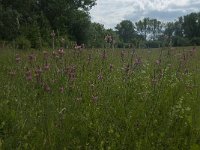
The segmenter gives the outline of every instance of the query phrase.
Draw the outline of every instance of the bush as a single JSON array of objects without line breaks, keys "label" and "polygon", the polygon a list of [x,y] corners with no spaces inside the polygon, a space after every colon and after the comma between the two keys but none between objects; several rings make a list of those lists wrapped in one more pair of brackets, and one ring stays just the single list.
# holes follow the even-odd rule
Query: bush
[{"label": "bush", "polygon": [[194,45],[200,46],[200,37],[195,37],[191,39],[191,44]]},{"label": "bush", "polygon": [[190,46],[191,44],[188,38],[176,36],[176,37],[173,38],[173,46]]},{"label": "bush", "polygon": [[146,47],[149,48],[158,48],[162,46],[162,42],[158,41],[147,41],[146,43]]},{"label": "bush", "polygon": [[22,50],[29,49],[31,48],[31,42],[27,39],[25,38],[27,37],[21,36],[19,37],[17,37],[16,42],[16,47],[19,49],[24,49]]}]

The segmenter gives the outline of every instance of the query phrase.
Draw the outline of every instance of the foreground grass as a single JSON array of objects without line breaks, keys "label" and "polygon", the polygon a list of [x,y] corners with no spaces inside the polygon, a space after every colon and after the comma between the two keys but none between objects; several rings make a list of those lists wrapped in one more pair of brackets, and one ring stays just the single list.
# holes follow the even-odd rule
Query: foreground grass
[{"label": "foreground grass", "polygon": [[27,52],[8,50],[4,50],[0,51],[0,141],[0,149],[121,149],[136,149],[140,150],[153,149],[194,149],[200,149],[200,98],[199,94],[200,90],[200,72],[199,68],[200,62],[200,49],[183,48],[167,49],[145,50],[139,50],[134,53],[130,50],[85,50],[82,52],[75,52],[72,50],[56,51],[55,53],[48,51],[44,53],[39,51],[31,52]]}]

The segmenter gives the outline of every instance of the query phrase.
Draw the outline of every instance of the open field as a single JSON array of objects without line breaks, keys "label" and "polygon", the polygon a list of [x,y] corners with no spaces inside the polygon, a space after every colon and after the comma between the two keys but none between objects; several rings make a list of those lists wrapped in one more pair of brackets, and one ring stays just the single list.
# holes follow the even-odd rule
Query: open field
[{"label": "open field", "polygon": [[146,50],[137,50],[134,52],[128,49],[123,51],[119,49],[113,50],[103,50],[101,49],[77,51],[67,49],[56,51],[36,51],[0,50],[0,149],[92,149],[110,149],[114,150],[119,149],[154,150],[196,150],[200,149],[200,48],[184,47],[186,48],[169,48]]}]

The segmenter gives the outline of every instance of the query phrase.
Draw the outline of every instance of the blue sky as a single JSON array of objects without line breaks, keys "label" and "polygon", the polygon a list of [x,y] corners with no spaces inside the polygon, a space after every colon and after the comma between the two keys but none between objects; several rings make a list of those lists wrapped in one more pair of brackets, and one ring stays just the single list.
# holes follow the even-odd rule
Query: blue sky
[{"label": "blue sky", "polygon": [[156,18],[162,21],[173,21],[179,17],[187,14],[192,12],[196,12],[200,11],[200,0],[97,0],[97,5],[93,7],[91,11],[90,12],[92,21],[97,22],[102,24],[107,28],[113,28],[121,21],[127,19],[132,21],[135,22],[145,17]]}]

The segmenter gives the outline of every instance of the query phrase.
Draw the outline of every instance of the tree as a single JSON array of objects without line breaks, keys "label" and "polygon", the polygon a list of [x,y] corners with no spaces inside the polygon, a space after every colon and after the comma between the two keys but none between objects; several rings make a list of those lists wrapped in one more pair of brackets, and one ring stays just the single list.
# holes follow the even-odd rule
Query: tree
[{"label": "tree", "polygon": [[119,34],[120,39],[124,42],[127,43],[131,42],[131,41],[135,34],[136,34],[134,25],[131,21],[127,20],[125,20],[123,21],[114,28],[116,29],[118,34]]}]

